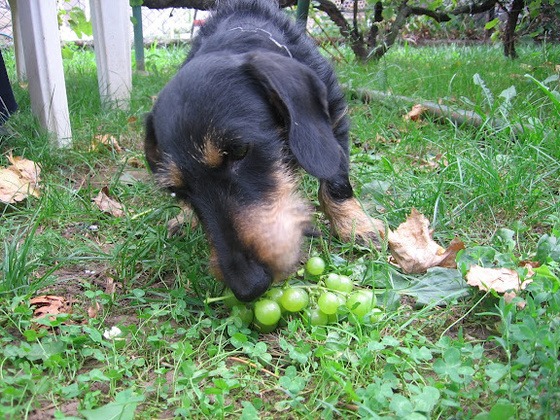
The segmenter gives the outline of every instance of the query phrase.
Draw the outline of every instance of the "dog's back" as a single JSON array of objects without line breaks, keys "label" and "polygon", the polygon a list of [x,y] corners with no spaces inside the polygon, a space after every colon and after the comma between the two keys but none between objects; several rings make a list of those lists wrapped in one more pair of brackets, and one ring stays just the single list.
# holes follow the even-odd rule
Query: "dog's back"
[{"label": "dog's back", "polygon": [[343,137],[347,133],[349,124],[345,116],[346,108],[344,96],[339,87],[336,75],[330,64],[320,53],[314,41],[305,34],[305,30],[294,22],[286,13],[280,12],[278,3],[274,0],[229,0],[222,3],[209,20],[203,25],[194,41],[186,62],[197,56],[216,52],[243,53],[261,50],[266,51],[274,51],[280,54],[291,57],[310,68],[327,87],[327,99],[331,118],[338,121],[336,136]]}]

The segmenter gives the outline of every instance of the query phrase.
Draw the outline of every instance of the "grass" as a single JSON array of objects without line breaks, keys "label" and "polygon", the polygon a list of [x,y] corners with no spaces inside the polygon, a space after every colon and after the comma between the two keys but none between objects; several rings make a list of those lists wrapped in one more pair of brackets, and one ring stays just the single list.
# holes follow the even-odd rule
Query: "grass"
[{"label": "grass", "polygon": [[[451,105],[504,119],[504,129],[460,127],[434,121],[404,122],[409,105],[394,103],[365,104],[351,100],[352,135],[352,176],[357,192],[370,213],[396,228],[414,207],[431,219],[435,239],[445,246],[457,235],[468,247],[458,260],[458,270],[432,271],[425,275],[405,275],[387,262],[387,255],[318,238],[308,242],[304,256],[321,255],[327,262],[327,271],[347,274],[364,288],[374,286],[384,314],[358,319],[347,312],[328,326],[309,327],[298,317],[289,317],[271,334],[258,334],[220,304],[204,302],[225,292],[207,271],[208,249],[201,229],[195,229],[180,237],[168,238],[166,223],[179,212],[173,201],[147,178],[142,155],[142,117],[151,107],[152,99],[174,73],[186,54],[180,47],[146,50],[148,74],[134,74],[131,111],[104,110],[100,107],[93,54],[70,46],[64,53],[73,132],[73,148],[55,151],[32,117],[26,91],[15,86],[20,111],[8,122],[13,135],[3,143],[0,164],[7,165],[6,152],[39,162],[43,170],[42,197],[1,209],[2,268],[0,275],[0,415],[4,418],[223,418],[232,416],[245,419],[332,418],[380,418],[551,419],[560,416],[560,298],[558,277],[560,273],[560,158],[558,80],[550,78],[543,89],[525,73],[542,82],[553,76],[560,59],[560,48],[522,46],[519,61],[503,60],[500,49],[489,47],[396,47],[380,63],[339,65],[338,70],[343,83],[433,101],[442,99]],[[425,294],[437,285],[446,293],[473,261],[486,266],[516,267],[524,260],[541,261],[533,282],[522,295],[526,305],[523,310],[495,294],[475,291],[450,297],[448,305],[437,305]],[[66,298],[73,310],[37,320],[29,298],[46,294]],[[122,218],[102,214],[91,201],[103,186],[125,206]],[[89,150],[95,135],[113,135],[125,151],[120,154],[108,149]],[[306,177],[301,188],[313,201],[316,182]],[[520,122],[534,127],[515,136],[510,128]],[[14,59],[5,54],[9,69]]]}]

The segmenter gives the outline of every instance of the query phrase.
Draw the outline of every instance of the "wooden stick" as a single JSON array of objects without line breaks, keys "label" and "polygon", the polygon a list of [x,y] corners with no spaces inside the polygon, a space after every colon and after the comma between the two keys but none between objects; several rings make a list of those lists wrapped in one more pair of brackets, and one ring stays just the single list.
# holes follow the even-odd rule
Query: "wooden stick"
[{"label": "wooden stick", "polygon": [[402,102],[418,104],[424,107],[427,112],[439,120],[446,119],[459,126],[464,125],[469,125],[477,127],[481,127],[487,125],[497,130],[503,129],[509,126],[513,130],[514,134],[524,133],[528,130],[535,130],[534,126],[527,124],[510,124],[498,118],[492,117],[485,118],[473,111],[452,108],[448,106],[429,101],[418,101],[409,97],[361,88],[349,89],[345,86],[346,90],[348,90],[353,97],[360,100],[365,103],[383,100],[385,99],[393,101],[397,100]]},{"label": "wooden stick", "polygon": [[256,364],[240,358],[232,356],[228,357],[228,361],[229,360],[245,364],[254,368],[256,368],[265,373],[276,378],[277,379],[279,379],[279,376],[272,372],[264,368],[259,368]]}]

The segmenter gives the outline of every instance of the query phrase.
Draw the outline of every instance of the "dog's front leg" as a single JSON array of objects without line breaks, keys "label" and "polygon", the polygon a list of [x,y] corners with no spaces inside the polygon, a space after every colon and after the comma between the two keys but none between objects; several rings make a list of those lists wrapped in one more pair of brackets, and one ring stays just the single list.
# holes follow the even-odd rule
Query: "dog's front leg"
[{"label": "dog's front leg", "polygon": [[342,177],[336,181],[321,180],[319,191],[319,199],[321,207],[321,211],[327,216],[331,224],[331,230],[333,234],[339,237],[342,241],[350,243],[355,242],[365,245],[373,245],[376,249],[381,249],[381,239],[383,238],[386,228],[383,222],[366,214],[361,205],[355,197],[349,181],[347,177]]}]

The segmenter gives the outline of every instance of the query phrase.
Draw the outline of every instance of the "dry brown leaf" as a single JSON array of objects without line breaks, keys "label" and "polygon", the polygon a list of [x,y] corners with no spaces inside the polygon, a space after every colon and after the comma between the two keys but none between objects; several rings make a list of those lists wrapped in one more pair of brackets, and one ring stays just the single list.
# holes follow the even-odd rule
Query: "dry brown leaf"
[{"label": "dry brown leaf", "polygon": [[478,287],[479,289],[484,291],[493,290],[499,293],[505,293],[511,291],[523,290],[528,284],[532,282],[530,278],[534,273],[529,266],[528,271],[527,279],[521,283],[521,280],[517,271],[507,268],[486,268],[475,265],[470,267],[470,268],[466,275],[467,284],[474,287]]},{"label": "dry brown leaf", "polygon": [[135,156],[133,157],[127,157],[125,163],[131,167],[136,168],[146,168],[145,161],[139,157]]},{"label": "dry brown leaf", "polygon": [[119,177],[119,183],[126,185],[133,185],[140,181],[145,181],[151,178],[151,175],[145,170],[128,170],[121,173]]},{"label": "dry brown leaf", "polygon": [[425,158],[417,157],[413,160],[415,166],[425,169],[432,170],[438,170],[442,167],[448,167],[448,161],[446,156],[442,154],[438,154],[433,156],[429,156]]},{"label": "dry brown leaf", "polygon": [[64,298],[59,296],[51,295],[43,295],[30,299],[30,305],[38,307],[33,311],[34,319],[38,319],[43,318],[49,316],[49,319],[54,319],[54,315],[64,314],[68,314],[72,312],[71,304]]},{"label": "dry brown leaf", "polygon": [[127,121],[129,124],[133,124],[137,122],[137,118],[135,116],[131,116]]},{"label": "dry brown leaf", "polygon": [[113,296],[116,290],[116,285],[113,278],[109,276],[106,279],[105,292],[103,293]]},{"label": "dry brown leaf", "polygon": [[401,142],[401,139],[399,138],[386,138],[384,137],[379,134],[377,134],[376,137],[376,142],[380,143],[389,144],[397,144]]},{"label": "dry brown leaf", "polygon": [[[521,283],[521,280],[517,271],[507,268],[486,268],[475,265],[471,267],[467,273],[466,277],[468,285],[478,288],[483,291],[493,290],[504,295],[505,302],[510,303],[516,297],[519,290],[524,290],[528,284],[532,282],[530,278],[534,273],[529,263],[524,266],[528,269],[527,279]],[[525,302],[518,302],[517,306],[521,308],[525,307]]]},{"label": "dry brown leaf", "polygon": [[458,251],[465,248],[463,242],[456,238],[451,243],[447,250],[432,240],[432,233],[429,229],[429,222],[426,217],[413,208],[410,215],[405,222],[400,225],[395,231],[389,232],[388,239],[388,245],[395,263],[406,273],[424,273],[428,268],[439,266],[450,268],[456,268],[455,259]]},{"label": "dry brown leaf", "polygon": [[38,197],[40,195],[39,191],[40,175],[41,171],[39,166],[33,161],[19,157],[14,157],[10,155],[7,157],[11,165],[5,168],[0,168],[0,201],[13,204],[24,200],[30,196]]},{"label": "dry brown leaf", "polygon": [[96,301],[94,304],[87,309],[88,316],[90,319],[94,319],[97,318],[99,312],[102,308],[100,303]]},{"label": "dry brown leaf", "polygon": [[89,148],[90,152],[103,149],[107,149],[119,154],[123,152],[123,150],[116,139],[110,135],[107,134],[103,135],[95,135]]},{"label": "dry brown leaf", "polygon": [[407,121],[419,121],[421,120],[421,116],[424,112],[428,110],[428,108],[420,104],[417,104],[412,107],[412,109],[408,114],[404,116],[404,120]]},{"label": "dry brown leaf", "polygon": [[124,215],[123,206],[118,202],[110,197],[108,188],[105,185],[101,190],[97,196],[92,201],[97,205],[98,209],[105,213],[109,214],[115,217],[123,217]]}]

